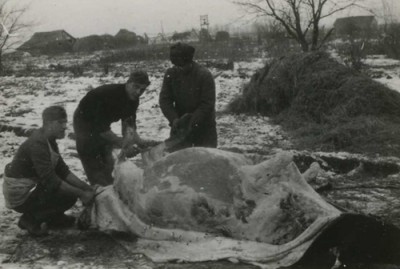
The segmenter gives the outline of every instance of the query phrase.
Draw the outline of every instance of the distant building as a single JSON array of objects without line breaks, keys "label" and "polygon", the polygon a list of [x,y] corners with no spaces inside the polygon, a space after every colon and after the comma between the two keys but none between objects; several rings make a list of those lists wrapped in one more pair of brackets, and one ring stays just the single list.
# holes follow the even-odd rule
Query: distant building
[{"label": "distant building", "polygon": [[199,34],[195,29],[191,29],[193,30],[178,33],[176,32],[172,35],[171,40],[173,42],[193,43],[199,42],[200,38]]},{"label": "distant building", "polygon": [[135,43],[140,44],[148,44],[148,38],[138,35],[137,36],[137,42]]},{"label": "distant building", "polygon": [[113,36],[105,34],[106,35],[92,35],[80,38],[77,39],[73,47],[73,51],[76,52],[92,52],[100,50],[113,49],[115,48],[115,41]]},{"label": "distant building", "polygon": [[114,36],[116,48],[123,48],[135,46],[138,42],[138,37],[136,34],[136,33],[129,31],[125,29],[120,29],[118,33]]},{"label": "distant building", "polygon": [[335,20],[334,27],[336,36],[342,37],[343,36],[351,36],[355,37],[366,36],[375,33],[378,28],[378,23],[374,16],[354,16],[350,17],[339,18]]},{"label": "distant building", "polygon": [[218,31],[215,36],[215,41],[218,42],[226,42],[230,40],[230,35],[228,31]]},{"label": "distant building", "polygon": [[124,49],[133,47],[139,44],[144,44],[145,42],[144,38],[140,36],[133,32],[129,31],[125,29],[120,29],[116,35],[114,36],[106,34],[104,35],[92,35],[80,38],[75,42],[74,47],[74,52],[90,52],[102,50],[115,49]]},{"label": "distant building", "polygon": [[149,39],[149,43],[152,44],[166,44],[170,43],[170,38],[165,35],[166,34],[160,33],[158,35]]},{"label": "distant building", "polygon": [[75,43],[76,39],[65,31],[63,30],[55,30],[57,31],[43,32],[38,32],[33,35],[29,40],[16,49],[20,51],[28,52],[33,55],[48,54],[56,54],[68,52],[72,52],[74,43]]},{"label": "distant building", "polygon": [[199,33],[199,41],[202,43],[207,43],[212,41],[212,38],[207,28],[202,28]]}]

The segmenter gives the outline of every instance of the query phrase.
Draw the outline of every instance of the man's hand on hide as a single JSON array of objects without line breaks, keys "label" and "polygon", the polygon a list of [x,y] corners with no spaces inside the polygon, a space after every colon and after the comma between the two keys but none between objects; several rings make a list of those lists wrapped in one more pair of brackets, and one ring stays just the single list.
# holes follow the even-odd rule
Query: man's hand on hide
[{"label": "man's hand on hide", "polygon": [[136,144],[133,144],[126,146],[121,150],[123,151],[126,158],[130,158],[134,157],[141,152],[141,150]]},{"label": "man's hand on hide", "polygon": [[88,206],[92,203],[93,203],[95,196],[95,191],[93,190],[89,190],[91,191],[84,191],[82,195],[79,197],[81,201],[84,206]]},{"label": "man's hand on hide", "polygon": [[191,113],[187,113],[178,119],[175,119],[172,124],[171,129],[171,134],[174,136],[185,136],[188,134],[188,130],[191,129],[190,123],[191,121],[192,115]]},{"label": "man's hand on hide", "polygon": [[159,144],[163,142],[152,140],[142,140],[140,144],[137,145],[141,148],[139,149],[143,150],[148,149],[158,145]]},{"label": "man's hand on hide", "polygon": [[110,130],[102,133],[100,133],[100,135],[104,140],[109,141],[107,142],[113,145],[113,146],[117,148],[121,148],[123,145],[123,138],[118,136]]}]

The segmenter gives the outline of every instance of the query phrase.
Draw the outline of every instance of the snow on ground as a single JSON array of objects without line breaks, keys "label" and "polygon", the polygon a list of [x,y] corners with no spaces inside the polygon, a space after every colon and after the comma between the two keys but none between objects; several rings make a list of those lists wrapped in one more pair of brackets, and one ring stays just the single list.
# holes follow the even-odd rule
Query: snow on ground
[{"label": "snow on ground", "polygon": [[372,56],[368,56],[364,61],[363,59],[363,63],[368,65],[370,66],[377,67],[400,66],[400,60],[392,59],[386,57],[388,56],[382,55],[370,55]]},{"label": "snow on ground", "polygon": [[[367,69],[367,73],[369,73],[370,77],[379,82],[385,85],[391,89],[400,92],[400,60],[392,59],[388,58],[384,55],[370,55],[361,61],[366,65]],[[333,50],[328,52],[332,57],[340,63],[345,64],[343,60],[340,56],[336,51]]]},{"label": "snow on ground", "polygon": [[[63,73],[49,73],[45,76],[25,77],[3,77],[0,87],[1,96],[0,123],[29,128],[38,128],[41,124],[41,112],[45,107],[56,104],[62,105],[66,108],[69,119],[67,134],[72,133],[72,115],[80,99],[90,90],[98,86],[110,83],[124,83],[130,70],[135,68],[148,69],[150,76],[151,84],[142,97],[138,112],[137,122],[139,133],[145,138],[163,141],[169,136],[169,126],[158,105],[158,97],[162,83],[163,73],[170,65],[168,61],[158,62],[149,63],[143,62],[131,64],[115,64],[107,76],[98,71],[90,70],[85,70],[86,76],[78,77]],[[278,126],[271,125],[267,117],[257,116],[230,115],[223,113],[228,103],[236,96],[240,94],[244,84],[248,82],[254,71],[264,66],[265,59],[256,59],[246,62],[236,62],[233,70],[221,71],[213,68],[209,70],[215,75],[217,102],[216,106],[220,148],[243,152],[269,154],[273,148],[290,148],[290,141]],[[76,157],[75,145],[73,140],[67,138],[59,141],[61,151],[74,172],[83,176],[82,167]],[[13,152],[24,139],[11,134],[2,133],[1,141],[3,154],[12,156]],[[58,63],[65,65],[71,64],[74,60],[39,57],[34,65],[43,67]],[[380,57],[367,60],[371,66],[392,66],[399,62]],[[1,171],[10,158],[5,156],[0,162]],[[120,133],[120,123],[116,123],[111,126],[116,133]],[[117,73],[121,73],[123,76],[113,77]],[[399,81],[399,75],[396,79],[390,81]],[[13,144],[11,148],[9,144]]]},{"label": "snow on ground", "polygon": [[394,69],[393,67],[390,69],[383,67],[375,68],[373,69],[383,73],[383,75],[375,78],[373,79],[385,85],[389,88],[398,92],[400,92],[400,60],[398,64]]},{"label": "snow on ground", "polygon": [[[37,128],[41,126],[41,113],[43,109],[51,105],[61,105],[66,108],[69,119],[66,138],[58,141],[62,155],[72,170],[79,176],[84,177],[83,169],[77,156],[74,141],[68,137],[73,133],[72,122],[72,116],[80,100],[89,90],[102,85],[112,83],[125,83],[130,70],[137,68],[148,70],[150,76],[151,84],[141,98],[137,118],[138,131],[143,138],[162,141],[168,138],[170,128],[158,105],[158,98],[165,70],[171,65],[168,61],[147,63],[143,62],[132,64],[114,64],[112,71],[106,76],[100,72],[86,71],[90,76],[74,77],[70,74],[60,73],[50,73],[46,76],[18,77],[13,76],[3,77],[0,87],[1,96],[0,101],[0,124],[19,126],[26,128]],[[278,126],[272,126],[267,117],[257,116],[249,117],[238,115],[230,115],[223,113],[228,103],[236,96],[241,93],[243,86],[250,78],[253,72],[264,65],[264,60],[259,59],[252,61],[235,63],[235,69],[222,71],[213,68],[209,70],[216,76],[217,114],[217,121],[220,148],[224,149],[250,153],[259,152],[269,153],[271,147],[279,147],[290,144]],[[2,132],[0,136],[0,144],[3,157],[0,161],[0,171],[4,171],[4,166],[9,162],[19,144],[27,138],[17,137],[13,132]],[[49,66],[46,58],[40,57],[36,66]],[[119,134],[121,133],[121,127],[119,122],[112,125],[112,130]],[[114,73],[122,73],[124,76],[114,77]]]},{"label": "snow on ground", "polygon": [[391,89],[400,92],[400,60],[390,59],[383,55],[377,55],[373,56],[370,56],[362,62],[367,65],[370,70],[372,70],[372,75],[373,79],[385,85]]},{"label": "snow on ground", "polygon": [[[124,83],[130,71],[134,68],[147,69],[150,75],[151,84],[142,97],[138,111],[137,119],[138,131],[143,138],[162,141],[168,137],[169,131],[168,123],[157,104],[164,71],[171,65],[168,61],[159,62],[143,62],[128,64],[114,64],[109,74],[104,76],[100,68],[85,70],[82,77],[74,77],[71,73],[57,72],[49,72],[40,76],[24,77],[2,77],[0,85],[0,124],[19,126],[26,128],[38,128],[41,124],[41,112],[45,107],[57,104],[65,107],[69,118],[67,137],[58,141],[61,153],[73,172],[81,178],[85,178],[81,163],[77,157],[75,142],[69,136],[73,132],[72,125],[72,115],[80,99],[90,90],[98,86],[110,83]],[[267,156],[283,149],[290,150],[292,146],[289,138],[279,126],[273,125],[268,117],[257,115],[253,116],[237,115],[228,114],[224,112],[227,104],[236,96],[240,94],[244,84],[248,82],[254,71],[264,66],[265,59],[256,59],[246,62],[236,62],[233,70],[222,71],[213,68],[209,70],[216,76],[217,114],[217,125],[219,144],[219,148],[244,153],[249,155],[256,154]],[[365,61],[375,73],[381,74],[374,79],[387,85],[392,89],[400,92],[400,62],[379,56],[369,58]],[[17,136],[12,132],[0,132],[0,176],[3,172],[5,164],[9,163],[18,147],[26,138]],[[16,226],[18,214],[5,208],[4,199],[0,199],[0,214],[3,220],[8,219],[9,226],[5,227],[0,226],[0,239],[5,244],[13,244],[15,237],[22,233]],[[23,63],[20,68],[29,63],[39,68],[47,67],[51,64],[62,64],[69,65],[78,63],[80,59],[62,58],[51,58],[41,57],[37,59],[30,58],[28,62]],[[81,264],[65,264],[62,260],[58,265],[45,265],[41,268],[81,268]],[[325,154],[342,158],[350,158],[355,156],[347,153],[314,153],[320,156]],[[369,205],[379,205],[379,200],[366,203],[363,212],[374,212],[378,210]],[[350,195],[362,197],[359,193],[346,192],[346,196],[342,198],[343,206],[351,199]],[[120,123],[116,123],[111,126],[116,133],[120,133]],[[7,237],[3,231],[12,232],[13,236]],[[331,196],[338,201],[337,194]],[[0,262],[8,257],[0,257]],[[383,193],[378,193],[376,197],[380,197]]]},{"label": "snow on ground", "polygon": [[[82,166],[77,156],[75,143],[71,136],[73,132],[72,123],[72,116],[81,98],[90,90],[101,85],[112,83],[125,83],[130,70],[134,68],[146,69],[149,73],[151,84],[141,98],[137,118],[138,131],[143,138],[162,141],[168,138],[170,128],[158,105],[158,98],[165,70],[169,67],[170,63],[165,61],[148,63],[142,62],[131,64],[115,64],[107,76],[96,70],[86,70],[83,77],[75,77],[68,73],[54,72],[39,76],[19,77],[14,76],[2,77],[0,88],[0,125],[20,126],[27,129],[41,127],[41,113],[43,109],[51,105],[61,105],[66,108],[69,119],[66,138],[58,141],[61,154],[72,171],[80,178],[85,178]],[[222,71],[213,68],[209,70],[216,76],[217,114],[217,122],[220,148],[252,154],[256,153],[271,154],[273,148],[279,148],[290,145],[280,127],[271,125],[268,117],[256,116],[248,117],[241,115],[231,115],[224,113],[227,105],[234,97],[241,93],[244,84],[249,81],[254,71],[263,66],[264,62],[261,58],[253,61],[235,63],[235,69]],[[19,145],[27,138],[17,136],[12,132],[0,132],[0,149],[2,156],[0,160],[0,176],[3,172],[5,165],[10,162]],[[4,199],[0,199],[0,214],[8,223],[4,229],[8,231],[12,229],[14,234],[9,240],[3,236],[0,228],[1,238],[8,247],[19,233],[24,233],[15,226],[19,214],[5,208]],[[49,65],[49,58],[38,58],[38,63],[32,62],[36,67],[45,67]],[[48,268],[80,268],[80,266],[59,264]],[[117,133],[121,134],[121,127],[119,122],[112,125],[112,129]],[[0,257],[0,261],[6,259],[8,255]],[[116,77],[117,73],[123,74]],[[0,190],[2,184],[0,178]]]},{"label": "snow on ground", "polygon": [[[162,141],[168,137],[169,131],[168,122],[162,114],[158,104],[158,97],[162,82],[164,71],[172,65],[167,61],[155,61],[113,65],[109,74],[105,75],[99,70],[93,68],[85,71],[83,77],[75,77],[68,73],[56,72],[49,73],[45,76],[26,77],[4,76],[0,85],[0,123],[28,128],[38,128],[41,124],[41,112],[45,107],[57,104],[65,107],[69,118],[67,134],[72,133],[72,115],[80,99],[90,90],[101,85],[112,83],[124,83],[130,71],[135,68],[146,69],[150,75],[151,84],[147,90],[141,98],[137,119],[138,131],[143,138]],[[209,69],[215,76],[217,101],[216,105],[217,113],[217,125],[219,137],[219,148],[247,153],[256,153],[269,154],[280,148],[290,149],[291,145],[290,140],[280,127],[271,124],[268,117],[254,116],[233,115],[224,113],[227,105],[233,98],[240,94],[243,87],[250,79],[254,71],[264,66],[266,59],[256,59],[245,62],[235,62],[233,70],[218,70],[214,68]],[[392,89],[400,92],[400,61],[386,58],[382,56],[375,56],[366,58],[365,63],[375,72],[379,72],[380,76],[374,79],[387,85]],[[18,146],[25,138],[16,137],[13,133],[1,133],[0,141],[3,157],[0,161],[0,172],[4,167]],[[75,142],[68,137],[59,141],[61,151],[74,172],[83,175],[82,168],[76,157]],[[63,58],[59,59],[39,57],[35,66],[47,66],[52,63],[70,64],[77,61],[76,59]],[[114,123],[111,128],[120,135],[120,123]],[[123,75],[115,77],[118,73]]]},{"label": "snow on ground", "polygon": [[269,155],[281,148],[289,148],[291,144],[287,137],[282,131],[279,126],[272,125],[268,117],[258,116],[234,115],[222,115],[218,120],[219,148],[229,150],[245,153],[257,153],[265,155]]}]

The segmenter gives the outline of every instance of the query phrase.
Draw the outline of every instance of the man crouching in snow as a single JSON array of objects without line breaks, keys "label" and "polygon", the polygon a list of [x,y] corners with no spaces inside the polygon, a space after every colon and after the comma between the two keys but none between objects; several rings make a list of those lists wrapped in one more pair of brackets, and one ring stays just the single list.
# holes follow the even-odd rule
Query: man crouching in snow
[{"label": "man crouching in snow", "polygon": [[56,140],[64,138],[66,129],[67,117],[64,107],[52,106],[45,109],[42,114],[43,126],[32,134],[19,148],[11,163],[6,166],[4,175],[3,192],[7,207],[21,213],[23,213],[19,220],[18,225],[21,229],[26,229],[32,235],[39,236],[47,234],[47,225],[51,228],[56,228],[72,226],[75,221],[74,217],[65,215],[64,212],[72,207],[79,198],[85,206],[94,199],[94,192],[93,188],[81,180],[71,172],[60,155]]}]

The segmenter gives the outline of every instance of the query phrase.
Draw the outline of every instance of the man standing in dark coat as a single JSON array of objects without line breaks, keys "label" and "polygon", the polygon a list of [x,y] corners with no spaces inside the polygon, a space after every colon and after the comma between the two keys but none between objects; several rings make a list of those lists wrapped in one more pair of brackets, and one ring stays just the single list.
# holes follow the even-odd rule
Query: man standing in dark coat
[{"label": "man standing in dark coat", "polygon": [[122,134],[125,135],[128,127],[134,131],[134,142],[140,146],[142,141],[136,131],[136,112],[139,105],[139,98],[143,93],[150,83],[147,73],[143,71],[135,71],[130,76],[128,80],[125,84],[113,84],[101,86],[88,92],[85,97],[81,100],[74,114],[74,128],[76,139],[77,150],[89,182],[93,185],[94,184],[105,186],[113,183],[112,173],[114,164],[112,153],[113,148],[121,148],[123,145],[123,138],[112,132],[110,127],[113,122],[122,121]]},{"label": "man standing in dark coat", "polygon": [[171,46],[170,51],[170,59],[174,66],[166,71],[159,99],[160,107],[163,113],[170,123],[171,129],[171,136],[173,136],[175,131],[184,115],[190,115],[189,127],[190,131],[181,148],[196,146],[201,147],[217,147],[217,137],[215,115],[215,102],[216,98],[214,78],[208,70],[192,60],[195,50],[192,46],[186,44],[178,43]]}]

